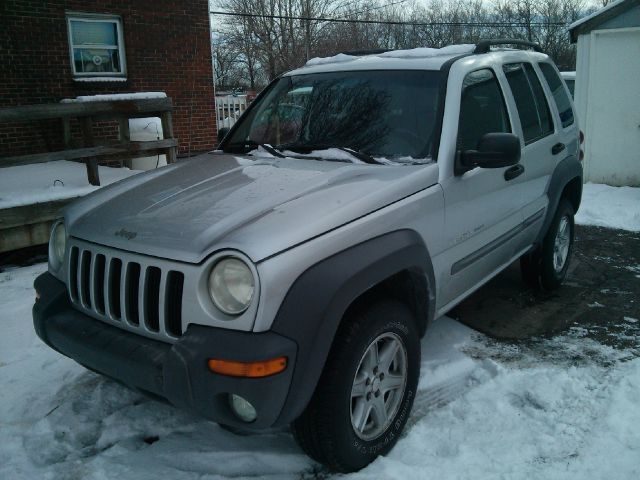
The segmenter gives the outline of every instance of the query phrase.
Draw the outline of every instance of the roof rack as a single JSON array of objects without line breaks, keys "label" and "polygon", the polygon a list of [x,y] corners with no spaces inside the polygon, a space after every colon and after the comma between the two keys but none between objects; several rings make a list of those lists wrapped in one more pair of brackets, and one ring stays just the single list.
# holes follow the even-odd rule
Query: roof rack
[{"label": "roof rack", "polygon": [[536,43],[520,39],[489,39],[485,40],[482,40],[477,43],[475,49],[473,53],[476,54],[488,53],[491,46],[502,45],[516,45],[525,46],[533,49],[534,51],[542,53],[543,52],[540,46]]},{"label": "roof rack", "polygon": [[339,52],[345,55],[358,56],[374,55],[384,53],[390,51],[390,49],[371,49],[367,50],[361,50],[347,51]]}]

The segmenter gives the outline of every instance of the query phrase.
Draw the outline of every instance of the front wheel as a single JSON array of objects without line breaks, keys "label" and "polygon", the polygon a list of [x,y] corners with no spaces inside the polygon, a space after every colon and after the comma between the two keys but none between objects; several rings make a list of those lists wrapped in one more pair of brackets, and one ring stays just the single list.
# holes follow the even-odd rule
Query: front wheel
[{"label": "front wheel", "polygon": [[303,414],[292,426],[294,436],[307,455],[336,471],[349,472],[361,469],[380,455],[385,454],[395,445],[405,425],[415,397],[420,367],[420,344],[413,314],[404,304],[394,301],[383,301],[372,305],[344,320],[337,334],[324,370],[313,397]]},{"label": "front wheel", "polygon": [[574,238],[574,211],[572,205],[565,199],[561,199],[558,208],[548,231],[544,238],[542,247],[534,252],[521,257],[521,268],[523,277],[528,284],[539,285],[546,290],[553,290],[558,288],[566,276],[573,248]]}]

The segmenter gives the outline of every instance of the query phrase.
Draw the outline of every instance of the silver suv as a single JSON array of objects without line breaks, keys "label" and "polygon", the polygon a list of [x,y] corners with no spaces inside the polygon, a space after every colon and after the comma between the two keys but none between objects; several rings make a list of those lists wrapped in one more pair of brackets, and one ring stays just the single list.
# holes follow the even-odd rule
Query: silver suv
[{"label": "silver suv", "polygon": [[574,237],[574,215],[580,204],[582,185],[580,136],[570,97],[551,59],[535,45],[509,40],[530,49],[492,49],[498,40],[443,48],[344,55],[312,61],[272,82],[225,136],[218,151],[121,181],[73,204],[51,231],[49,271],[35,281],[38,299],[33,310],[35,329],[45,343],[89,368],[233,429],[262,431],[289,425],[305,453],[336,471],[354,471],[389,451],[400,437],[415,399],[420,367],[420,341],[431,321],[445,313],[518,258],[527,283],[547,290],[558,287],[567,273]]}]

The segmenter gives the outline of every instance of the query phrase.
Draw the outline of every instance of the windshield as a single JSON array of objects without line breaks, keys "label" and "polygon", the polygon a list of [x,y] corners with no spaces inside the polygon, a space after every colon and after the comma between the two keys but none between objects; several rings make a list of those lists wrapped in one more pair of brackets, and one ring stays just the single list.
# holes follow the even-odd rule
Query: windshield
[{"label": "windshield", "polygon": [[281,77],[239,122],[232,135],[225,139],[223,149],[228,152],[245,153],[260,144],[268,144],[279,150],[304,153],[335,148],[346,148],[372,156],[393,159],[413,159],[426,162],[430,157],[438,102],[440,72],[428,71],[355,71],[322,73]]}]

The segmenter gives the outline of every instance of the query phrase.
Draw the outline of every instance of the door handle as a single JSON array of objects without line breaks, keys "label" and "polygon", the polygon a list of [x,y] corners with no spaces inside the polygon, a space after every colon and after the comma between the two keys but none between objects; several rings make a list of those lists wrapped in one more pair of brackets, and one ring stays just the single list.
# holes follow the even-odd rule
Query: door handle
[{"label": "door handle", "polygon": [[561,143],[558,143],[554,145],[551,150],[552,154],[555,155],[561,152],[565,149],[565,144]]},{"label": "door handle", "polygon": [[509,181],[521,175],[525,170],[524,166],[520,164],[511,167],[504,172],[504,177],[506,181]]}]

